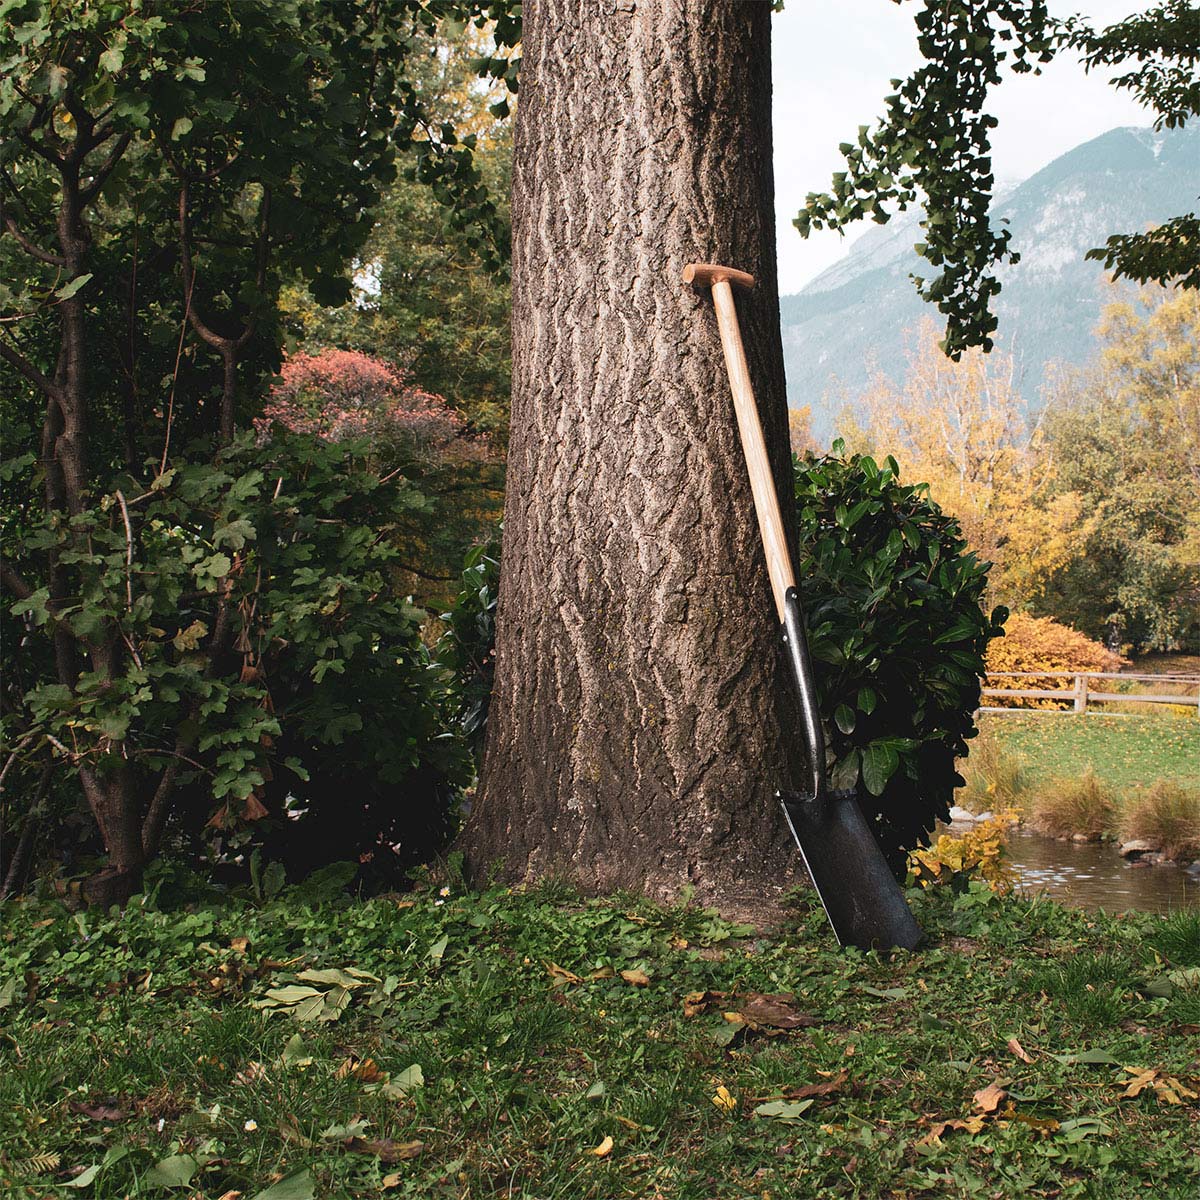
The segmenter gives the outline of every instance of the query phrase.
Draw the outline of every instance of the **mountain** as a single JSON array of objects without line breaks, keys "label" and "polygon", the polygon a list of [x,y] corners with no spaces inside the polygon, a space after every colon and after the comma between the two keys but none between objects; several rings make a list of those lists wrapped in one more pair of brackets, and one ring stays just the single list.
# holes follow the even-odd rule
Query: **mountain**
[{"label": "mountain", "polygon": [[[1101,264],[1084,260],[1085,252],[1117,232],[1137,232],[1177,214],[1195,210],[1200,192],[1200,124],[1169,131],[1119,127],[1073,149],[995,199],[993,220],[1007,219],[1020,262],[999,271],[1002,290],[995,303],[999,324],[996,347],[1012,352],[1019,362],[1022,395],[1035,405],[1048,363],[1084,364],[1095,352],[1094,328],[1113,294]],[[827,437],[836,411],[880,369],[897,381],[904,375],[906,335],[925,315],[945,324],[935,307],[920,300],[908,275],[932,270],[912,247],[921,240],[920,213],[910,211],[865,234],[841,260],[796,294],[780,298],[789,404],[812,406],[814,433]]]}]

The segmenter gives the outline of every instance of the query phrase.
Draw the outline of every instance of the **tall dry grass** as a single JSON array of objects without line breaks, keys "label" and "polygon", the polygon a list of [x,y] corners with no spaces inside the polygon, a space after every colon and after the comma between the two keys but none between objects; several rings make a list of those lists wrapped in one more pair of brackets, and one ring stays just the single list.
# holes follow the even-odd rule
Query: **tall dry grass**
[{"label": "tall dry grass", "polygon": [[1160,781],[1130,801],[1120,819],[1119,832],[1123,840],[1143,840],[1153,845],[1169,859],[1192,859],[1200,857],[1200,790],[1167,781]]},{"label": "tall dry grass", "polygon": [[1107,787],[1090,768],[1077,778],[1052,780],[1033,798],[1028,819],[1029,825],[1039,833],[1055,837],[1085,836],[1091,840],[1097,840],[1114,831],[1118,814],[1117,805]]},{"label": "tall dry grass", "polygon": [[984,733],[974,740],[967,759],[958,764],[966,783],[955,792],[955,802],[972,813],[995,812],[1014,810],[1023,812],[1027,800],[1028,783],[1022,761],[1017,755],[1005,749],[999,740]]}]

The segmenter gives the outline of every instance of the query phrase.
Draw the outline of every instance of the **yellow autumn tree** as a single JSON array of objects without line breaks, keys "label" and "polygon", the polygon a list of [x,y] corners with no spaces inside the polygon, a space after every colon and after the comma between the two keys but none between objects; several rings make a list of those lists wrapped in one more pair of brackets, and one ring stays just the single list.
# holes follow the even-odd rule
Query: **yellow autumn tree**
[{"label": "yellow autumn tree", "polygon": [[955,364],[939,350],[937,326],[927,317],[911,335],[905,372],[900,384],[880,372],[856,404],[850,424],[857,424],[856,439],[865,441],[877,455],[894,454],[907,480],[928,483],[933,500],[960,520],[970,546],[994,565],[991,577],[992,600],[1020,607],[1031,603],[1049,578],[1069,560],[1089,519],[1080,495],[1053,487],[1055,469],[1038,421],[1029,422],[1019,390],[1017,363],[1010,353],[969,351]]},{"label": "yellow autumn tree", "polygon": [[1164,648],[1195,644],[1200,635],[1200,291],[1155,287],[1127,293],[1107,308],[1098,331],[1100,352],[1092,369],[1063,375],[1046,415],[1045,429],[1056,467],[1054,487],[1064,495],[1083,496],[1091,525],[1081,533],[1077,555],[1049,587],[1042,607],[1095,636],[1116,631],[1123,643]]},{"label": "yellow autumn tree", "polygon": [[810,404],[788,409],[789,442],[792,454],[802,458],[807,453],[817,453],[818,445],[812,430],[812,412]]}]

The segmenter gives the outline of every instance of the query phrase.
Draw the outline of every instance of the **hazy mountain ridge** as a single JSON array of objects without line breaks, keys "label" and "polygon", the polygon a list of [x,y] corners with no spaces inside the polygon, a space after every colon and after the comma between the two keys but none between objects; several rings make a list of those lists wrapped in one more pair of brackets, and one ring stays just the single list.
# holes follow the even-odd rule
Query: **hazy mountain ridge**
[{"label": "hazy mountain ridge", "polygon": [[[1036,402],[1048,363],[1084,363],[1095,350],[1094,328],[1113,293],[1101,264],[1085,260],[1084,255],[1115,232],[1134,232],[1196,207],[1200,186],[1200,124],[1182,129],[1157,133],[1149,129],[1117,128],[1069,151],[1023,182],[1001,190],[993,209],[995,219],[1007,219],[1022,261],[999,272],[1003,289],[995,304],[999,322],[997,347],[1013,351],[1021,366],[1021,390],[1029,402]],[[812,406],[815,432],[826,436],[844,397],[857,395],[877,368],[897,379],[904,374],[906,334],[926,314],[942,324],[941,314],[918,298],[908,274],[928,274],[931,268],[912,248],[921,238],[920,213],[910,211],[871,231],[853,245],[847,255],[797,294],[780,298],[789,404]]]}]

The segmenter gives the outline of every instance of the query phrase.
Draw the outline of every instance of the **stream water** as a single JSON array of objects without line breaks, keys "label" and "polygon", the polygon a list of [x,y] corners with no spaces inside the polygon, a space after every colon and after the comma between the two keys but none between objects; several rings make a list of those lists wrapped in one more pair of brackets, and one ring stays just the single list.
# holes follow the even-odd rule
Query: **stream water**
[{"label": "stream water", "polygon": [[1020,879],[1019,888],[1028,894],[1045,893],[1064,904],[1092,910],[1102,908],[1110,914],[1131,909],[1168,913],[1183,908],[1200,907],[1200,875],[1176,866],[1134,866],[1122,858],[1112,843],[1085,843],[1063,842],[1018,829],[1009,835],[1009,857]]}]

